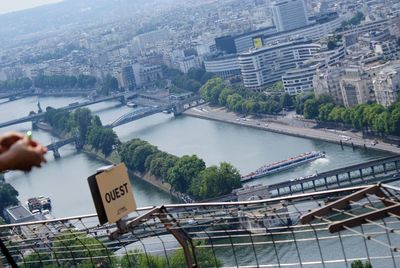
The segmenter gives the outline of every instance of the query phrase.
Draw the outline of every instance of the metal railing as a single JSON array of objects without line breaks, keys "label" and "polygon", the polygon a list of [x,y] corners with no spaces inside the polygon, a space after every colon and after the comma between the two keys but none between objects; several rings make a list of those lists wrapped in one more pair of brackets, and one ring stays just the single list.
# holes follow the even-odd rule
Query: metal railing
[{"label": "metal railing", "polygon": [[373,267],[400,267],[400,223],[398,210],[400,189],[386,185],[355,187],[260,200],[240,202],[179,204],[140,208],[118,224],[99,225],[96,214],[74,217],[6,225],[0,226],[0,237],[5,247],[1,256],[1,260],[5,266],[17,265],[21,267],[275,267],[348,267],[355,261],[369,261]]}]

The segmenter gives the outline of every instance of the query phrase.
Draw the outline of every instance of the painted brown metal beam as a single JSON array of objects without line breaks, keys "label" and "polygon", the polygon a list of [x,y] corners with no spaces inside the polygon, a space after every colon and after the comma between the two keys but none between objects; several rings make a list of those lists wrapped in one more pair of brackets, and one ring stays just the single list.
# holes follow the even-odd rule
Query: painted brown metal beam
[{"label": "painted brown metal beam", "polygon": [[361,225],[368,222],[365,220],[368,220],[373,221],[382,219],[388,216],[388,213],[392,213],[400,216],[400,204],[398,204],[387,207],[371,212],[367,213],[354,217],[341,221],[333,223],[332,224],[328,226],[328,230],[332,233],[334,233],[342,230],[346,227],[350,228],[353,227]]},{"label": "painted brown metal beam", "polygon": [[366,197],[367,194],[375,194],[380,191],[379,195],[385,194],[380,190],[380,186],[378,185],[374,185],[372,186],[371,186],[356,192],[338,200],[331,203],[321,208],[316,209],[302,216],[300,220],[302,224],[307,224],[311,222],[315,217],[315,216],[319,217],[324,216],[332,212],[332,208],[341,209],[346,208],[349,204],[350,206],[350,201],[358,201]]}]

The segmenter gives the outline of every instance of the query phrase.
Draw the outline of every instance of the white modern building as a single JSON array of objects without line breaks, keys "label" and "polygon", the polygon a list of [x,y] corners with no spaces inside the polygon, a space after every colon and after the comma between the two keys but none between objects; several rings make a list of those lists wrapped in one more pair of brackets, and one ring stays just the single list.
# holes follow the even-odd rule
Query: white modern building
[{"label": "white modern building", "polygon": [[275,44],[279,42],[283,42],[297,39],[302,38],[306,38],[312,40],[318,40],[332,33],[341,26],[342,22],[348,19],[346,16],[336,16],[326,21],[322,21],[310,24],[299,28],[273,34],[263,36],[263,44]]},{"label": "white modern building", "polygon": [[382,69],[382,70],[376,77],[373,82],[375,95],[377,103],[387,107],[394,103],[400,95],[400,62],[395,63],[397,64],[392,64]]},{"label": "white modern building", "polygon": [[179,69],[184,73],[188,73],[188,71],[192,68],[199,68],[202,66],[202,62],[200,58],[198,56],[192,55],[191,56],[185,57],[179,60],[178,59]]},{"label": "white modern building", "polygon": [[245,87],[254,90],[261,90],[263,86],[271,84],[281,80],[283,75],[289,70],[300,67],[306,61],[315,55],[321,47],[319,44],[315,44],[308,41],[299,41],[293,42],[284,43],[273,46],[265,46],[259,49],[254,49],[249,52],[245,53],[239,55],[239,66],[241,70],[242,77]]},{"label": "white modern building", "polygon": [[264,36],[276,33],[277,31],[275,27],[267,27],[269,28],[265,28],[250,32],[235,36],[234,38],[234,42],[236,49],[237,53],[240,53],[245,52],[254,47],[254,38],[258,38],[258,37],[262,38]]},{"label": "white modern building", "polygon": [[232,55],[228,55],[216,57],[210,57],[205,60],[204,63],[206,71],[212,73],[225,79],[231,77],[237,76],[241,74],[239,65],[238,60],[238,55],[234,54],[230,54]]},{"label": "white modern building", "polygon": [[316,72],[318,65],[309,65],[287,71],[282,77],[285,92],[291,95],[296,95],[302,93],[309,93],[313,92],[313,78]]},{"label": "white modern building", "polygon": [[304,0],[276,0],[271,3],[271,7],[273,16],[274,23],[276,27],[279,32],[291,30],[305,26],[308,24],[307,12]]}]

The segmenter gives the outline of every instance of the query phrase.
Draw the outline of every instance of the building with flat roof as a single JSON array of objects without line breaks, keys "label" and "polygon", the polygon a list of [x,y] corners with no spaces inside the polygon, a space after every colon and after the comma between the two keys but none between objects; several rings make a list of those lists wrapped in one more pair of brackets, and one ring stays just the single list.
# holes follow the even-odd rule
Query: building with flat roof
[{"label": "building with flat roof", "polygon": [[17,206],[10,207],[5,209],[5,211],[4,215],[6,219],[5,220],[11,224],[25,222],[32,221],[36,218],[34,216],[28,209],[21,205],[17,205]]},{"label": "building with flat roof", "polygon": [[394,103],[400,95],[400,62],[384,67],[378,74],[373,81],[374,90],[377,103],[378,103],[386,107],[388,107]]},{"label": "building with flat roof", "polygon": [[238,60],[241,71],[243,81],[246,88],[260,91],[263,86],[271,84],[281,80],[283,75],[289,70],[297,68],[303,65],[305,61],[313,57],[321,47],[319,44],[315,44],[309,41],[299,41],[293,42],[284,43],[273,46],[265,46],[259,49],[254,49],[246,53],[240,54]]},{"label": "building with flat roof", "polygon": [[329,66],[326,68],[321,69],[317,69],[315,74],[313,78],[313,87],[316,97],[323,95],[327,95],[331,96],[336,104],[343,105],[343,98],[341,89],[340,84],[340,79],[343,72],[343,67],[335,65],[337,66]]},{"label": "building with flat roof", "polygon": [[351,107],[360,104],[364,104],[369,101],[373,101],[375,97],[374,94],[372,80],[369,74],[357,66],[351,66],[346,68],[341,78],[340,83],[343,100],[345,107]]},{"label": "building with flat roof", "polygon": [[239,65],[238,60],[238,55],[236,54],[233,54],[229,55],[214,55],[207,58],[204,62],[205,68],[207,72],[213,73],[218,76],[225,79],[231,77],[237,76],[241,74]]},{"label": "building with flat roof", "polygon": [[276,27],[279,32],[291,30],[305,26],[308,24],[307,12],[304,0],[276,0],[271,3],[271,7],[273,16],[273,20]]},{"label": "building with flat roof", "polygon": [[296,95],[302,93],[309,93],[313,92],[313,78],[316,72],[318,65],[314,64],[314,65],[303,66],[295,69],[288,70],[282,77],[285,92],[291,95]]},{"label": "building with flat roof", "polygon": [[122,85],[126,88],[130,90],[134,89],[136,87],[136,83],[134,74],[133,70],[132,65],[129,65],[122,68]]}]

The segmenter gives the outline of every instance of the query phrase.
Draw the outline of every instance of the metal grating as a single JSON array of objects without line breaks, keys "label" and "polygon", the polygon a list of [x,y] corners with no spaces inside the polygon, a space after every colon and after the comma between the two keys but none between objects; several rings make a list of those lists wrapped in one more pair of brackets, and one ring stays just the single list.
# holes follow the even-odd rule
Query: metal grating
[{"label": "metal grating", "polygon": [[99,226],[96,215],[89,215],[44,221],[0,226],[0,237],[12,259],[9,263],[3,254],[0,258],[6,267],[14,262],[21,267],[308,267],[350,267],[355,260],[369,261],[373,267],[400,267],[400,226],[398,209],[400,189],[389,185],[373,185],[318,192],[264,200],[222,203],[202,203],[167,205],[159,207],[140,208],[119,224]]}]

